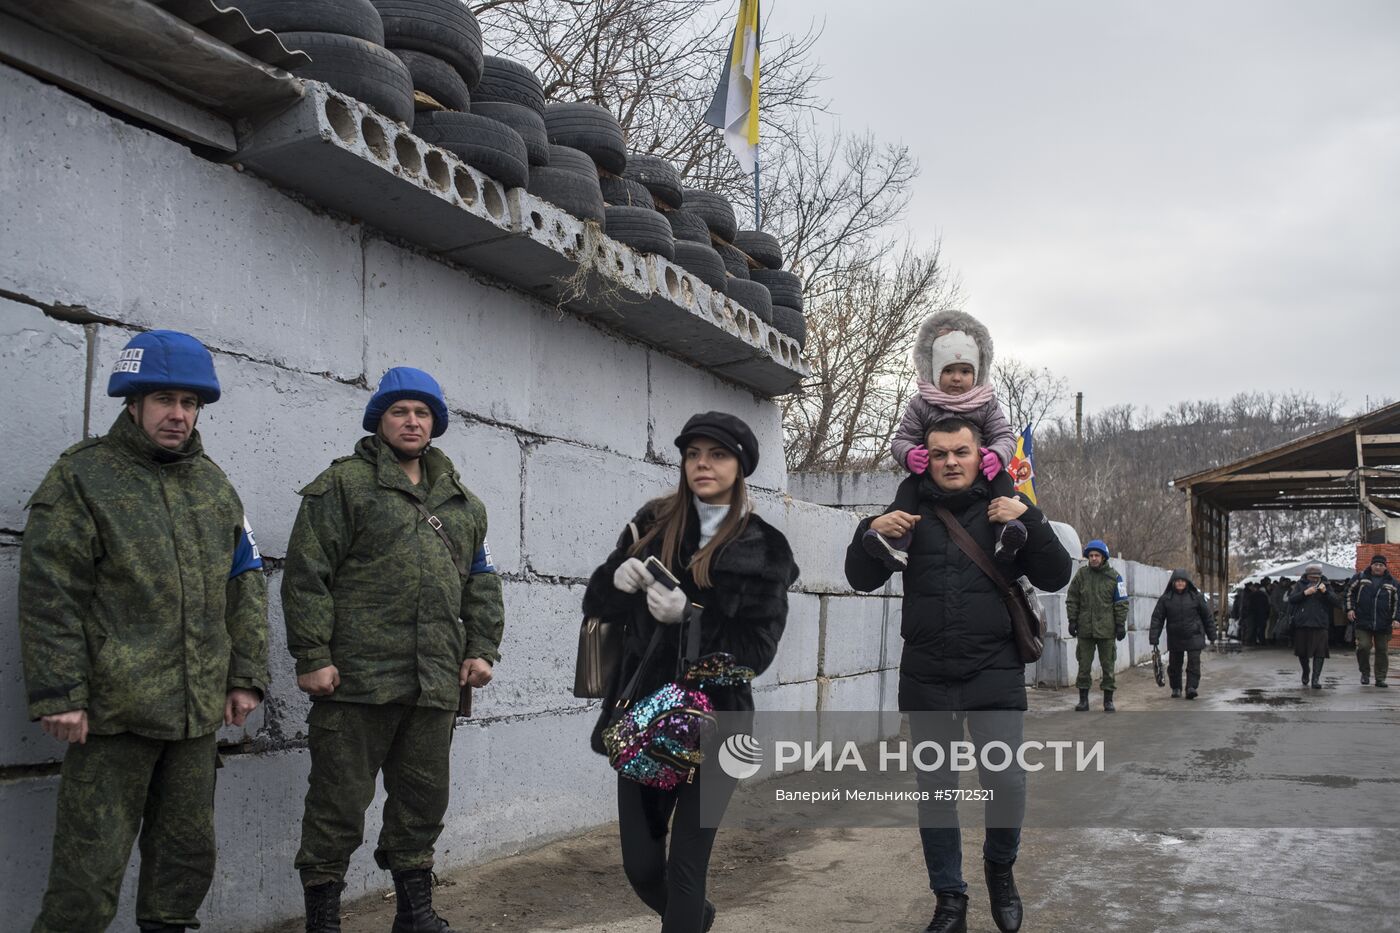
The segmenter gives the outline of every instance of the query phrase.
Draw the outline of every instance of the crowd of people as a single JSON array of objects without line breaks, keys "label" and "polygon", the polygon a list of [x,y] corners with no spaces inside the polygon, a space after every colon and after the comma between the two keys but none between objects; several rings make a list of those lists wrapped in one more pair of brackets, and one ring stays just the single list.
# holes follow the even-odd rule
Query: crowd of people
[{"label": "crowd of people", "polygon": [[[18,596],[29,717],[68,746],[61,771],[51,869],[34,933],[85,933],[109,926],[133,843],[142,853],[135,912],[142,933],[179,933],[195,926],[217,862],[213,813],[218,728],[244,724],[268,691],[267,581],[239,495],[202,447],[196,421],[222,394],[209,350],[185,333],[154,331],[134,336],[116,362],[106,391],[122,402],[109,432],[67,449],[30,497]],[[363,840],[365,814],[381,779],[386,796],[374,860],[396,887],[394,933],[453,933],[433,905],[432,867],[450,796],[450,747],[464,696],[493,682],[506,620],[501,581],[487,546],[487,509],[434,441],[449,428],[450,411],[439,383],[418,368],[389,369],[367,403],[352,450],[305,485],[282,569],[281,602],[298,687],[310,697],[308,783],[293,870],[301,877],[307,933],[338,933],[347,866]],[[1129,596],[1102,540],[1090,541],[1078,572],[1043,511],[1016,494],[1008,474],[1011,432],[988,380],[993,348],[985,326],[962,312],[941,312],[926,319],[915,344],[918,384],[891,451],[908,472],[887,509],[860,522],[845,551],[845,577],[856,591],[876,591],[895,573],[903,574],[898,702],[916,742],[1020,745],[1027,701],[1024,647],[1007,601],[1007,581],[1023,577],[1045,592],[1068,587],[1069,634],[1078,641],[1080,711],[1088,709],[1094,659],[1102,668],[1103,710],[1114,711],[1116,643],[1126,637]],[[726,805],[736,781],[711,768],[672,778],[687,749],[648,747],[650,772],[619,751],[627,711],[677,689],[711,712],[752,715],[751,679],[771,666],[787,624],[788,592],[799,572],[786,537],[754,511],[745,483],[761,458],[754,432],[735,415],[710,410],[687,418],[674,440],[680,463],[673,492],[640,504],[618,503],[619,538],[588,580],[582,610],[621,629],[591,746],[614,767],[622,874],[665,933],[703,933],[719,913],[705,892],[717,821],[701,819],[702,791]],[[1363,573],[1336,585],[1311,566],[1301,580],[1250,584],[1231,611],[1248,643],[1291,634],[1306,686],[1318,687],[1334,609],[1353,625],[1364,684],[1373,658],[1376,686],[1386,687],[1386,648],[1400,602],[1383,554]],[[953,788],[959,780],[950,761],[920,773],[919,833],[935,911],[926,932],[966,933],[969,907]],[[1020,929],[1025,910],[1012,873],[1020,848],[1027,777],[1019,765],[978,773],[988,799],[982,855],[991,919],[1003,933]],[[1166,634],[1173,697],[1199,695],[1201,649],[1217,637],[1213,611],[1185,571],[1176,571],[1153,610],[1150,638],[1154,648]]]}]

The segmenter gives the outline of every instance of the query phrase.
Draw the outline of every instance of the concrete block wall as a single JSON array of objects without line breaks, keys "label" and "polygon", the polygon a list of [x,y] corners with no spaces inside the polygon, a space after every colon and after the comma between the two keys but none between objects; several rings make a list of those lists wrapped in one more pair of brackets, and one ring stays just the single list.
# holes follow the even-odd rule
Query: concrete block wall
[{"label": "concrete block wall", "polygon": [[[238,488],[269,566],[271,688],[265,703],[243,729],[227,729],[216,804],[221,869],[201,917],[211,933],[255,930],[298,913],[301,905],[292,868],[308,765],[304,744],[306,709],[287,651],[277,587],[301,488],[356,442],[364,405],[384,368],[405,363],[429,369],[444,384],[453,422],[439,442],[489,509],[491,549],[505,579],[507,627],[496,681],[476,697],[475,719],[460,722],[454,742],[454,800],[438,852],[445,871],[610,819],[613,774],[585,743],[597,706],[571,696],[572,665],[583,583],[641,502],[673,486],[678,467],[672,439],[689,413],[710,408],[744,416],[757,434],[764,457],[751,481],[756,510],[788,535],[801,568],[778,658],[755,687],[760,709],[893,709],[892,669],[898,662],[898,582],[876,597],[853,594],[845,584],[841,558],[856,516],[787,497],[778,404],[650,347],[618,337],[504,285],[397,244],[361,223],[326,213],[232,166],[208,162],[169,138],[124,121],[55,87],[0,67],[0,373],[9,459],[0,481],[0,825],[0,902],[7,906],[6,928],[27,929],[45,885],[61,746],[26,720],[15,597],[27,499],[60,452],[75,441],[107,431],[121,404],[105,395],[106,377],[120,347],[137,331],[158,326],[192,332],[213,349],[225,396],[200,416],[205,447]],[[350,895],[384,889],[389,879],[371,865],[367,845],[351,865]],[[113,931],[131,931],[136,855]],[[538,749],[558,749],[567,766],[539,769]],[[378,832],[378,810],[371,807],[365,838]]]}]

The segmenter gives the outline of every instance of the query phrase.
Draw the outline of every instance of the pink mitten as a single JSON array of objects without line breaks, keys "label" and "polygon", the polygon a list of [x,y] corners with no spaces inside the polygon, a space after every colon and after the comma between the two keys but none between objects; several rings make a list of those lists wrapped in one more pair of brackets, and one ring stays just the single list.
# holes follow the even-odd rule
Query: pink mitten
[{"label": "pink mitten", "polygon": [[981,469],[984,475],[989,481],[995,478],[1002,470],[1003,466],[997,454],[984,447],[979,449],[982,454],[981,465]]},{"label": "pink mitten", "polygon": [[927,469],[929,462],[929,454],[927,449],[923,447],[915,447],[909,453],[906,459],[907,467],[911,473],[918,475],[923,474]]}]

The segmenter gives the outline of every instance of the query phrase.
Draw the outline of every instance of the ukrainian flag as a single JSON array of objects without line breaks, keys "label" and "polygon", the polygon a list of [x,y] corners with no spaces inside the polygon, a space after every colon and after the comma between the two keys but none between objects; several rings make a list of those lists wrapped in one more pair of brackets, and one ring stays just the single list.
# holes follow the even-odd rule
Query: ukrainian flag
[{"label": "ukrainian flag", "polygon": [[722,75],[711,105],[705,116],[705,122],[724,131],[725,142],[732,151],[746,174],[754,174],[759,140],[760,0],[741,0],[735,32],[732,40],[726,68]]},{"label": "ukrainian flag", "polygon": [[1032,427],[1028,423],[1018,435],[1016,447],[1011,461],[1006,468],[1013,478],[1015,490],[1033,504],[1038,504],[1034,488],[1033,448]]}]

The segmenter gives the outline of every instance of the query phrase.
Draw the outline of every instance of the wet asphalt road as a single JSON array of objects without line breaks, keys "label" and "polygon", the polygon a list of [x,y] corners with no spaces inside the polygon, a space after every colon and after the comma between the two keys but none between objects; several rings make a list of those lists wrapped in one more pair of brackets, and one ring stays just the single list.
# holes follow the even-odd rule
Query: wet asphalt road
[{"label": "wet asphalt road", "polygon": [[[1291,749],[1282,716],[1233,717],[1224,741],[1185,750],[1202,766],[1192,773],[1202,796],[1258,791],[1253,803],[1269,814],[1269,828],[1204,827],[1198,813],[1155,815],[1156,828],[1027,828],[1016,870],[1026,909],[1025,931],[1339,931],[1400,929],[1400,837],[1400,782],[1356,780],[1347,750],[1360,740],[1376,745],[1377,722],[1393,722],[1384,712],[1400,711],[1400,688],[1361,687],[1352,655],[1335,648],[1318,691],[1300,687],[1296,660],[1282,648],[1235,653],[1205,653],[1201,697],[1188,704],[1156,686],[1147,667],[1119,674],[1119,710],[1198,716],[1231,712],[1316,715],[1330,723],[1325,755]],[[721,830],[711,869],[709,895],[720,906],[716,931],[922,930],[933,910],[914,829],[779,828]],[[655,933],[661,926],[629,892],[620,866],[614,825],[456,873],[437,891],[438,908],[461,930]],[[962,807],[970,931],[993,931],[981,874],[976,808]],[[392,924],[392,902],[370,897],[348,907],[344,933],[381,933]],[[1309,792],[1312,825],[1294,825],[1287,811],[1270,803],[1300,787]],[[1074,690],[1035,690],[1031,702],[1034,710],[1068,709],[1078,699]],[[1301,765],[1277,768],[1263,781],[1238,762],[1256,755]],[[1400,780],[1400,733],[1391,733],[1389,746],[1370,753],[1392,756]],[[1384,829],[1366,829],[1370,814],[1383,814]],[[1155,807],[1150,786],[1141,801],[1133,806]],[[1095,691],[1093,711],[1079,716],[1103,717]],[[1153,730],[1143,729],[1142,743],[1155,742]],[[278,933],[300,929],[288,923]]]}]

